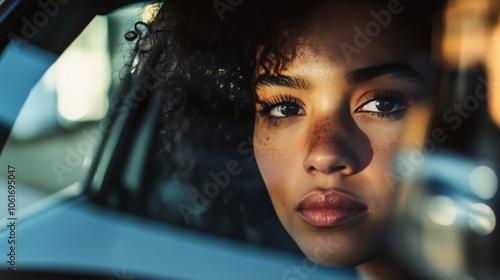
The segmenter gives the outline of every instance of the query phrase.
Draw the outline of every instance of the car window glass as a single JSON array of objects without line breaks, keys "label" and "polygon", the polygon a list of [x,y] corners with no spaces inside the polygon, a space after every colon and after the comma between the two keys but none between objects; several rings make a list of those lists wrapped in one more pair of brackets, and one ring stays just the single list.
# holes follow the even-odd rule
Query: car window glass
[{"label": "car window glass", "polygon": [[[100,144],[99,139],[94,139],[88,134],[107,113],[109,94],[122,80],[121,71],[128,60],[131,48],[123,38],[123,34],[140,18],[144,4],[135,4],[118,10],[106,16],[97,16],[64,52],[60,57],[33,45],[18,41],[12,40],[0,57],[0,82],[3,88],[0,95],[3,100],[0,104],[0,147],[3,147],[0,159],[0,166],[14,166],[16,170],[17,196],[19,197],[16,210],[21,211],[66,188],[73,185],[71,195],[82,193],[83,184],[96,148]],[[0,170],[0,180],[6,180],[9,170]],[[5,216],[5,209],[1,209],[1,216]]]}]

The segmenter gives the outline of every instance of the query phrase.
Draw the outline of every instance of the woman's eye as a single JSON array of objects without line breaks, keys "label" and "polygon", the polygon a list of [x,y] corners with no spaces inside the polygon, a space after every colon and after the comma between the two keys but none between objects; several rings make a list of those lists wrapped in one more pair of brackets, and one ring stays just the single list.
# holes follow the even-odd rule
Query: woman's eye
[{"label": "woman's eye", "polygon": [[404,108],[398,101],[387,99],[376,99],[378,100],[373,100],[367,103],[360,108],[361,111],[379,113],[392,113],[397,112],[404,109]]},{"label": "woman's eye", "polygon": [[258,101],[257,106],[257,111],[260,116],[265,118],[272,124],[276,126],[280,124],[288,124],[294,121],[296,116],[305,115],[305,104],[298,98],[294,96],[290,95],[282,94],[284,95],[278,95],[268,99],[269,100],[262,100]]},{"label": "woman's eye", "polygon": [[276,106],[270,110],[269,115],[272,117],[280,118],[289,117],[297,115],[303,115],[305,110],[296,104],[281,104]]}]

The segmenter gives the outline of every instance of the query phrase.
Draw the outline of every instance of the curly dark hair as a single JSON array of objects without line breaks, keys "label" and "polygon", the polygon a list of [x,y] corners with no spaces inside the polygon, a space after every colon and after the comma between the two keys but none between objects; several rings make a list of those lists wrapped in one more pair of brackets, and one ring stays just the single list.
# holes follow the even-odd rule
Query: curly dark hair
[{"label": "curly dark hair", "polygon": [[[129,40],[137,40],[136,50],[139,60],[145,62],[150,72],[144,79],[149,79],[164,90],[167,101],[164,108],[165,132],[168,139],[168,154],[178,149],[177,143],[183,138],[180,134],[188,130],[188,126],[203,123],[198,129],[206,128],[215,123],[218,129],[222,127],[221,120],[237,120],[239,129],[251,129],[253,121],[256,96],[253,84],[257,64],[268,73],[277,72],[291,60],[294,54],[294,48],[285,48],[293,36],[289,33],[284,37],[284,21],[299,23],[292,20],[313,7],[317,1],[276,1],[267,3],[263,1],[245,1],[233,11],[225,14],[222,21],[214,9],[214,1],[193,0],[189,1],[170,0],[158,2],[156,16],[152,22],[147,23],[141,22],[136,24],[136,29],[125,36]],[[286,30],[294,32],[290,23]],[[204,121],[208,118],[210,122]]]},{"label": "curly dark hair", "polygon": [[[132,67],[144,67],[149,70],[143,78],[154,84],[166,97],[162,115],[163,126],[162,133],[164,144],[161,153],[163,161],[163,176],[165,181],[174,180],[199,188],[210,179],[206,175],[211,170],[222,168],[227,159],[243,159],[237,148],[244,141],[251,142],[257,97],[255,91],[256,69],[264,70],[262,75],[278,74],[294,59],[298,39],[296,35],[314,7],[325,0],[304,1],[298,0],[253,1],[241,0],[218,1],[208,0],[170,0],[156,2],[155,18],[150,22],[140,22],[125,36],[128,41],[136,41],[135,53],[138,63]],[[245,179],[234,179],[230,183],[245,191],[239,193],[227,191],[212,202],[210,209],[233,207],[239,209],[251,208],[252,201],[260,201],[267,193],[254,161],[250,162],[243,161],[246,175]],[[410,23],[416,36],[421,36],[423,44],[430,45],[430,14],[427,10],[431,1],[415,1],[407,3],[414,6],[405,16],[405,21]],[[210,216],[210,211],[205,211],[206,223],[218,224],[220,228],[234,228],[238,221],[244,227],[252,222],[241,222],[241,217],[220,217]],[[260,209],[261,215],[252,216],[255,221],[274,213],[268,198]],[[163,209],[159,206],[153,212],[161,213]],[[234,236],[249,235],[240,231]],[[183,223],[178,216],[176,222]],[[159,195],[153,191],[153,196]]]}]

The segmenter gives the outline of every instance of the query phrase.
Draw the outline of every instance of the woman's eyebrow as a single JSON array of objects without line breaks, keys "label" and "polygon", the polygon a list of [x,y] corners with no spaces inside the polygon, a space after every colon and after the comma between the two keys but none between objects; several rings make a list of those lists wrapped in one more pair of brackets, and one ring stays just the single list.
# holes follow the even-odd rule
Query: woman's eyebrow
[{"label": "woman's eyebrow", "polygon": [[263,86],[275,86],[286,87],[296,89],[304,90],[308,91],[312,89],[311,83],[302,77],[298,76],[276,75],[264,75],[257,77],[254,84],[256,89]]},{"label": "woman's eyebrow", "polygon": [[373,66],[368,67],[354,70],[346,73],[346,79],[349,84],[355,84],[365,82],[380,76],[388,76],[395,79],[401,79],[410,81],[418,84],[425,85],[426,83],[424,78],[414,68],[407,64],[397,63],[388,63],[390,64],[385,64]]}]

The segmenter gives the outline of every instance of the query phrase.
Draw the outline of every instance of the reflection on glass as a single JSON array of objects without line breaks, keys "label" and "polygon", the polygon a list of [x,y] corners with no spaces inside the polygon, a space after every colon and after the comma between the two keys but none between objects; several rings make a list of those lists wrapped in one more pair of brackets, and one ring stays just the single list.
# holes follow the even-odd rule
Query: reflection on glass
[{"label": "reflection on glass", "polygon": [[108,92],[111,80],[110,65],[110,60],[107,45],[108,45],[107,22],[106,18],[102,17],[96,17],[87,28],[64,54],[59,59],[57,63],[57,82],[58,110],[60,115],[66,123],[69,122],[95,120],[101,119],[104,115],[106,111],[108,103]]},{"label": "reflection on glass", "polygon": [[486,166],[479,166],[472,171],[470,177],[470,185],[474,193],[481,198],[487,200],[493,198],[497,191],[498,184],[498,180],[496,175],[494,171],[490,168]]},{"label": "reflection on glass", "polygon": [[428,214],[431,220],[435,223],[441,225],[446,226],[450,225],[454,223],[457,216],[457,208],[453,200],[448,197],[444,196],[437,196],[433,197],[429,200],[428,207]]},{"label": "reflection on glass", "polygon": [[[116,76],[125,65],[120,59],[126,59],[131,47],[124,43],[123,35],[131,24],[140,18],[141,5],[128,7],[117,11],[107,16],[97,16],[60,56],[56,61],[57,55],[30,44],[16,42],[12,42],[0,56],[0,78],[4,89],[1,93],[4,101],[0,105],[0,125],[12,130],[7,139],[5,131],[5,144],[0,157],[0,166],[14,165],[18,171],[17,180],[19,201],[17,210],[28,210],[45,201],[51,201],[51,195],[60,196],[75,195],[81,193],[81,183],[85,179],[93,158],[102,136],[95,133],[98,120],[102,119],[106,114],[108,105],[108,97]],[[0,180],[6,181],[5,168],[0,173]],[[5,216],[4,209],[0,209],[0,217]],[[66,188],[73,191],[60,191]]]},{"label": "reflection on glass", "polygon": [[496,224],[496,217],[494,212],[488,205],[481,203],[477,203],[472,205],[469,214],[469,224],[472,230],[476,233],[480,235],[487,235],[491,233],[494,229]]}]

